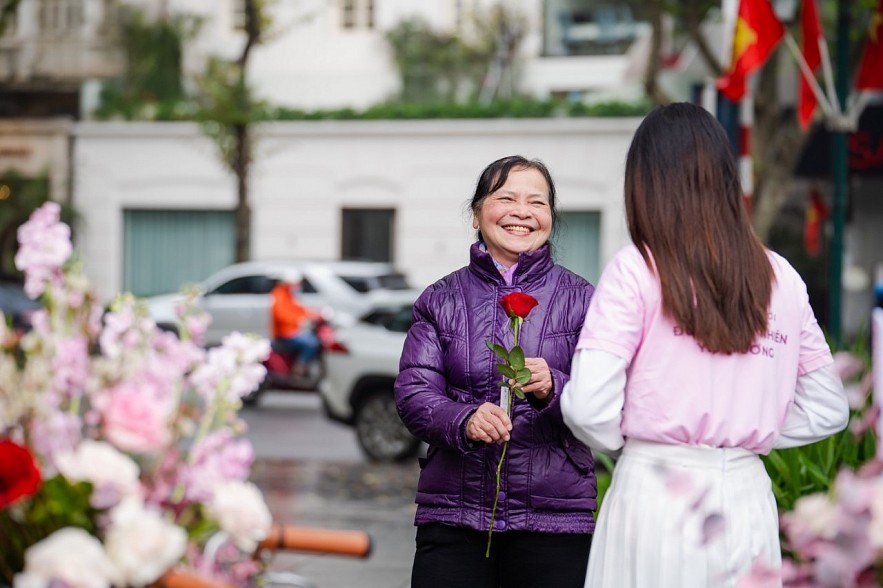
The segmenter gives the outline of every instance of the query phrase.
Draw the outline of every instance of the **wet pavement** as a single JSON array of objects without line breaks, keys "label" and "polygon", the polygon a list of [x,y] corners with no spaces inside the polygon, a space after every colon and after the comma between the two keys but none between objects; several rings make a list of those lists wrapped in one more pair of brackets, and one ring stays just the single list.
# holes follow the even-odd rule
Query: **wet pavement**
[{"label": "wet pavement", "polygon": [[364,459],[358,449],[351,429],[329,421],[323,415],[317,398],[301,396],[297,397],[272,394],[262,399],[260,406],[243,410],[243,417],[249,425],[249,435],[255,447],[257,459],[252,469],[252,479],[262,490],[276,521],[303,527],[366,531],[372,538],[372,551],[367,558],[298,552],[278,552],[272,557],[269,568],[275,585],[304,588],[406,588],[410,582],[410,569],[414,549],[413,502],[418,471],[416,461],[400,464],[373,464]]}]

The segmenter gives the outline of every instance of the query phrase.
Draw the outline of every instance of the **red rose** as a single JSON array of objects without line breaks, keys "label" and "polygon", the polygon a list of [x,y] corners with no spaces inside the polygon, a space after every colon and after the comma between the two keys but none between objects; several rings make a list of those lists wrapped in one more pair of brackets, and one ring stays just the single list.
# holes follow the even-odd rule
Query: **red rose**
[{"label": "red rose", "polygon": [[0,510],[22,497],[35,493],[41,484],[41,474],[29,450],[22,446],[5,439],[0,441]]},{"label": "red rose", "polygon": [[507,314],[511,319],[516,317],[524,319],[534,307],[538,305],[538,301],[533,297],[527,294],[520,292],[514,292],[506,295],[500,299],[500,303]]}]

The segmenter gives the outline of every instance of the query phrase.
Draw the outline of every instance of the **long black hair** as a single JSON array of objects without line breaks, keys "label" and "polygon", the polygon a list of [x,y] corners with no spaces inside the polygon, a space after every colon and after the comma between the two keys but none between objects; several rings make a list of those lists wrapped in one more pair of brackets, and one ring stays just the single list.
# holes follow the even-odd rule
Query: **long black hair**
[{"label": "long black hair", "polygon": [[636,131],[628,152],[625,174],[625,206],[631,240],[640,249],[648,266],[656,272],[661,282],[663,312],[712,352],[730,353],[747,351],[757,336],[766,331],[774,274],[764,246],[754,233],[743,199],[736,159],[723,129],[714,117],[701,107],[688,103],[677,103],[655,108],[643,121]]}]

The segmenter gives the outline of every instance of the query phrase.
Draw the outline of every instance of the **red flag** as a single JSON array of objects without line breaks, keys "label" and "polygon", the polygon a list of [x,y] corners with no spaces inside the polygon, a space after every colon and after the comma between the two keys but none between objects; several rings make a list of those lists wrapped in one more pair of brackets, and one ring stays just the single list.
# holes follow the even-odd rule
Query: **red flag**
[{"label": "red flag", "polygon": [[856,88],[860,90],[883,90],[883,0],[880,0],[871,20],[868,32],[868,37],[865,43],[859,71],[856,81]]},{"label": "red flag", "polygon": [[818,256],[821,251],[821,236],[824,223],[829,211],[820,192],[814,186],[811,191],[805,214],[804,235],[804,246],[807,254],[813,257]]},{"label": "red flag", "polygon": [[738,101],[744,96],[746,89],[746,77],[761,66],[784,35],[784,27],[776,16],[768,0],[740,0],[733,40],[732,60],[729,70],[717,81],[718,89],[731,100]]},{"label": "red flag", "polygon": [[[802,53],[810,71],[815,72],[821,63],[820,41],[824,38],[815,0],[804,0],[802,12]],[[798,98],[798,119],[802,128],[807,128],[817,104],[817,100],[810,84],[804,75],[801,75]]]}]

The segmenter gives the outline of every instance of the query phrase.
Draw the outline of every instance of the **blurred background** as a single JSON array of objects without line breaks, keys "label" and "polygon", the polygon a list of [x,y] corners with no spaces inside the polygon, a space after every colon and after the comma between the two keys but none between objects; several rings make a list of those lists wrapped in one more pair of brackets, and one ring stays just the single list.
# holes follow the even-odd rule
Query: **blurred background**
[{"label": "blurred background", "polygon": [[[713,93],[714,81],[728,67],[736,2],[555,0],[284,0],[1,0],[0,23],[0,271],[14,279],[15,229],[43,199],[62,201],[75,228],[75,241],[87,272],[103,297],[127,290],[141,296],[175,291],[237,261],[256,259],[365,260],[391,262],[419,288],[463,264],[472,233],[464,207],[484,164],[514,152],[544,160],[558,183],[563,224],[556,238],[558,260],[594,282],[607,259],[627,241],[620,198],[624,155],[634,127],[653,104],[675,100],[699,101],[716,111],[738,141],[741,128],[725,98]],[[883,285],[880,187],[883,170],[883,110],[873,95],[849,134],[846,217],[832,228],[836,184],[832,183],[831,134],[819,117],[805,130],[794,121],[799,69],[783,42],[753,80],[750,192],[756,228],[764,241],[790,258],[808,281],[818,317],[847,338],[859,335]],[[824,0],[818,3],[829,38],[847,51],[846,77],[857,67],[874,12],[874,0]],[[779,18],[799,36],[799,1],[774,1]],[[832,233],[842,266],[829,271]]]},{"label": "blurred background", "polygon": [[[519,154],[546,162],[557,184],[561,222],[554,240],[556,260],[595,283],[606,261],[629,241],[621,202],[625,154],[636,126],[654,104],[685,100],[702,103],[724,123],[742,164],[743,186],[758,236],[792,262],[807,282],[813,308],[836,346],[865,338],[871,308],[883,305],[883,67],[867,92],[852,91],[856,69],[880,51],[881,3],[875,0],[818,0],[824,43],[832,52],[836,98],[845,106],[859,102],[849,118],[834,120],[817,109],[807,125],[798,124],[799,60],[783,41],[750,80],[750,99],[736,104],[716,92],[715,81],[729,68],[738,1],[464,0],[0,0],[0,307],[22,329],[35,305],[22,295],[14,260],[17,227],[46,199],[61,203],[84,269],[105,302],[124,290],[145,298],[156,322],[169,320],[184,284],[197,284],[201,307],[214,317],[213,343],[232,329],[266,333],[271,276],[285,263],[303,270],[305,302],[336,312],[335,331],[323,345],[323,370],[314,381],[286,391],[267,386],[249,400],[244,412],[259,456],[255,474],[277,514],[319,524],[364,528],[381,537],[373,577],[359,567],[306,559],[288,563],[328,585],[407,585],[411,550],[414,482],[420,445],[403,430],[392,405],[392,385],[413,299],[424,286],[466,263],[473,235],[467,206],[481,168],[501,156]],[[796,40],[805,38],[800,0],[774,0],[776,14]]]}]

